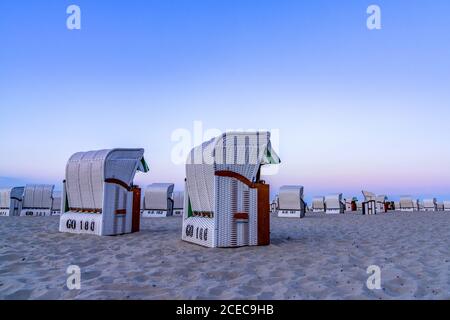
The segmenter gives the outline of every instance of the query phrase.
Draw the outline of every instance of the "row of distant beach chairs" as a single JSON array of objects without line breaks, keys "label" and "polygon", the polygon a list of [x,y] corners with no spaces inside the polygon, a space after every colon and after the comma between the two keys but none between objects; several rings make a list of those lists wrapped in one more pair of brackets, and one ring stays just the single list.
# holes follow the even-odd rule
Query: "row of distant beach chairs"
[{"label": "row of distant beach chairs", "polygon": [[[132,182],[137,171],[147,173],[149,169],[144,157],[144,149],[113,149],[79,152],[72,155],[67,162],[62,194],[60,198],[53,193],[53,186],[30,186],[9,189],[2,193],[1,199],[2,215],[39,216],[57,214],[58,203],[60,208],[59,232],[108,236],[139,232],[141,217],[182,215],[181,240],[206,247],[227,247],[260,246],[270,244],[270,218],[271,214],[270,187],[261,177],[262,166],[279,165],[281,161],[271,145],[269,132],[227,132],[192,149],[186,162],[186,176],[183,194],[172,195],[174,184],[155,184],[148,187],[143,196],[140,188]],[[303,199],[303,186],[287,186],[280,188],[278,199],[271,207],[279,216],[294,217],[303,217],[308,207]],[[346,202],[342,200],[342,195],[314,198],[311,208],[312,212],[343,213],[346,208]],[[378,198],[368,192],[362,205],[363,214],[377,214]],[[403,198],[399,204],[400,210],[414,211],[414,201],[409,206]],[[352,210],[359,205],[352,201],[348,204]]]},{"label": "row of distant beach chairs", "polygon": [[[61,192],[54,191],[55,185],[27,185],[24,187],[17,187],[0,189],[0,216],[49,216],[60,215],[62,207],[61,198]],[[174,183],[154,183],[147,187],[141,199],[141,215],[144,217],[155,217],[182,216],[184,201],[183,203],[184,192],[174,192]]]},{"label": "row of distant beach chairs", "polygon": [[[365,214],[371,214],[382,213],[395,210],[408,212],[415,211],[450,211],[450,201],[439,202],[435,199],[414,200],[411,196],[402,196],[398,202],[389,201],[385,195],[377,195],[363,190],[364,201],[360,202],[356,197],[344,200],[342,194],[314,197],[310,206],[304,201],[303,186],[282,186],[276,198],[271,204],[271,212],[276,214],[280,217],[293,218],[303,218],[307,212],[317,213],[338,214],[349,212],[361,212]],[[23,187],[0,189],[0,216],[41,216],[60,215],[61,209],[61,194],[54,191],[54,185],[28,185]],[[182,216],[184,203],[184,192],[174,191],[175,183],[155,183],[148,186],[141,200],[141,217],[157,217]]]},{"label": "row of distant beach chairs", "polygon": [[450,201],[437,202],[436,198],[420,200],[414,199],[410,196],[404,196],[400,197],[400,201],[388,201],[388,197],[384,195],[377,195],[371,192],[363,191],[364,200],[360,202],[356,197],[349,199],[344,199],[342,194],[314,197],[310,206],[307,205],[303,199],[303,186],[282,186],[276,198],[271,204],[271,212],[277,213],[279,217],[292,217],[301,218],[305,216],[306,212],[333,214],[342,214],[346,212],[360,212],[368,215],[382,213],[395,210],[405,212],[424,211],[429,212],[446,211],[450,211]]},{"label": "row of distant beach chairs", "polygon": [[[450,211],[450,200],[439,203],[434,199],[415,200],[409,196],[404,196],[397,202],[389,201],[385,195],[376,195],[370,192],[363,191],[364,201],[360,202],[355,196],[351,200],[343,199],[343,194],[314,197],[310,206],[304,201],[303,186],[282,186],[276,198],[271,204],[271,213],[276,213],[279,217],[292,218],[303,218],[307,212],[317,213],[340,214],[347,212],[361,212],[365,214],[383,213],[394,210],[410,212],[415,211]],[[55,185],[28,185],[24,187],[17,187],[0,190],[0,216],[40,216],[61,215],[61,194],[53,191]],[[141,217],[159,217],[182,216],[184,203],[184,192],[174,191],[175,183],[154,183],[147,187],[141,199]]]},{"label": "row of distant beach chairs", "polygon": [[54,185],[28,185],[25,187],[16,187],[4,189],[0,189],[0,216],[42,216],[59,215],[61,208],[61,194],[57,192],[54,192]]}]

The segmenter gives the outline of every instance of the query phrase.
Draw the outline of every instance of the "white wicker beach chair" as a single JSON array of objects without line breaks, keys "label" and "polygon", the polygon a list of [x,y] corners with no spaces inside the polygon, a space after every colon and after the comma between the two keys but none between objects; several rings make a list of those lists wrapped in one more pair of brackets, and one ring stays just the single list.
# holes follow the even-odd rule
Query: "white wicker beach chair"
[{"label": "white wicker beach chair", "polygon": [[424,209],[424,205],[423,201],[422,201],[419,199],[417,199],[417,211],[425,211]]},{"label": "white wicker beach chair", "polygon": [[139,231],[140,215],[140,204],[141,192],[139,187],[133,185],[133,181],[136,171],[148,172],[148,168],[143,157],[144,149],[113,149],[109,150],[82,152],[74,154],[69,160],[66,167],[66,178],[63,185],[63,210],[60,220],[59,232],[64,232],[84,234],[93,234],[101,236],[124,234]]},{"label": "white wicker beach chair", "polygon": [[183,192],[177,191],[179,192],[174,192],[173,197],[174,208],[173,209],[173,215],[176,216],[183,216],[184,209],[183,211],[184,203],[184,192]]},{"label": "white wicker beach chair", "polygon": [[272,202],[271,201],[270,208],[270,212],[274,214],[276,214],[278,211],[278,194]]},{"label": "white wicker beach chair", "polygon": [[362,210],[363,214],[368,214],[368,215],[372,214],[385,213],[387,212],[387,196],[383,195],[378,195],[378,197],[375,193],[367,191],[362,191],[363,195],[365,199],[362,205]]},{"label": "white wicker beach chair", "polygon": [[443,207],[444,211],[450,211],[450,201],[444,201],[443,203]]},{"label": "white wicker beach chair", "polygon": [[345,207],[345,211],[348,212],[352,212],[353,210],[352,211],[353,205],[352,207],[353,201],[353,199],[351,198],[346,198],[344,199]]},{"label": "white wicker beach chair", "polygon": [[359,201],[356,201],[357,211],[362,211],[363,209],[363,203]]},{"label": "white wicker beach chair", "polygon": [[387,203],[388,197],[385,195],[378,195],[376,198],[376,203],[377,213],[386,213],[387,211]]},{"label": "white wicker beach chair", "polygon": [[399,205],[400,211],[407,212],[419,211],[418,210],[418,205],[417,200],[413,200],[411,196],[402,196],[400,199]]},{"label": "white wicker beach chair", "polygon": [[61,202],[62,197],[61,192],[54,192],[52,197],[53,199],[52,206],[52,210],[51,214],[54,215],[59,215],[61,214],[61,210],[62,200]]},{"label": "white wicker beach chair", "polygon": [[377,197],[374,192],[364,191],[363,189],[362,193],[364,197],[364,201],[362,204],[362,214],[365,215],[369,215],[376,214],[377,212]]},{"label": "white wicker beach chair", "polygon": [[54,187],[54,185],[27,185],[24,189],[24,193],[22,207],[21,211],[20,216],[51,216],[52,204],[53,200],[52,196]]},{"label": "white wicker beach chair", "polygon": [[10,188],[8,189],[0,189],[0,216],[10,216],[10,210],[11,194],[11,190]]},{"label": "white wicker beach chair", "polygon": [[157,217],[167,217],[173,215],[174,202],[173,197],[174,183],[154,183],[146,187],[145,191],[143,212],[142,213],[142,217],[146,218]]},{"label": "white wicker beach chair", "polygon": [[329,195],[325,197],[325,213],[328,214],[343,214],[345,211],[345,205],[342,200],[342,194],[338,194],[334,195]]},{"label": "white wicker beach chair", "polygon": [[437,210],[437,202],[436,198],[432,198],[430,199],[424,199],[423,202],[423,211],[432,212],[438,211]]},{"label": "white wicker beach chair", "polygon": [[359,201],[357,197],[353,197],[349,199],[346,199],[345,202],[345,206],[346,206],[345,210],[351,212],[355,212],[359,210],[358,207],[358,203]]},{"label": "white wicker beach chair", "polygon": [[377,199],[377,198],[376,194],[372,192],[366,191],[363,190],[362,193],[364,197],[365,201],[376,201]]},{"label": "white wicker beach chair", "polygon": [[324,213],[325,211],[325,198],[322,196],[316,196],[318,197],[314,197],[312,201],[312,211],[315,213]]},{"label": "white wicker beach chair", "polygon": [[24,187],[13,187],[15,188],[1,189],[0,192],[0,216],[19,216],[21,212],[22,208],[24,189]]},{"label": "white wicker beach chair", "polygon": [[186,184],[185,191],[182,239],[189,242],[208,247],[232,247],[266,245],[270,244],[270,218],[269,185],[260,179],[262,165],[280,163],[279,158],[273,150],[270,141],[270,132],[229,132],[204,143],[191,151],[186,164]]},{"label": "white wicker beach chair", "polygon": [[301,218],[305,217],[306,209],[306,204],[303,198],[303,194],[304,186],[282,186],[279,191],[278,200],[278,208],[277,212],[279,217],[286,218]]}]

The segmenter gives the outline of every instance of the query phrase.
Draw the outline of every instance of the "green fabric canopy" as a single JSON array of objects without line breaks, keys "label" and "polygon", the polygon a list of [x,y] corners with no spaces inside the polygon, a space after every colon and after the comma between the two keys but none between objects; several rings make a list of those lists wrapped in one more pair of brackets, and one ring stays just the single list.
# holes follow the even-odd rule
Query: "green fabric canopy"
[{"label": "green fabric canopy", "polygon": [[139,165],[137,170],[142,172],[145,173],[149,172],[149,168],[144,157],[142,157]]},{"label": "green fabric canopy", "polygon": [[272,148],[271,144],[269,144],[264,155],[262,162],[262,164],[277,164],[281,163],[281,161],[279,157],[276,153]]}]

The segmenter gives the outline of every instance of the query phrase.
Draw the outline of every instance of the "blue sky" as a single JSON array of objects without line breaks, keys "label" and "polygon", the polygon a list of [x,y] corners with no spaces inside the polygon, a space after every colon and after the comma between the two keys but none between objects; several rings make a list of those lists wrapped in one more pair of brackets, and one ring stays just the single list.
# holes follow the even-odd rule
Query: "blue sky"
[{"label": "blue sky", "polygon": [[[171,151],[174,146],[171,135],[178,127],[193,130],[193,121],[202,121],[204,129],[280,129],[279,153],[282,160],[279,173],[267,178],[275,191],[282,184],[303,184],[307,197],[336,192],[357,196],[362,188],[396,197],[403,194],[450,199],[450,151],[448,147],[450,110],[450,2],[446,0],[424,1],[339,1],[327,0],[305,1],[245,0],[71,1],[37,1],[3,0],[0,4],[0,187],[31,182],[61,183],[66,161],[75,151],[119,147],[144,147],[151,170],[149,174],[136,177],[141,185],[153,182],[174,181],[179,189],[183,188],[184,166],[171,163]],[[380,5],[382,12],[382,30],[371,31],[366,28],[366,8],[372,4]],[[66,7],[72,4],[80,5],[82,30],[66,29]]]}]

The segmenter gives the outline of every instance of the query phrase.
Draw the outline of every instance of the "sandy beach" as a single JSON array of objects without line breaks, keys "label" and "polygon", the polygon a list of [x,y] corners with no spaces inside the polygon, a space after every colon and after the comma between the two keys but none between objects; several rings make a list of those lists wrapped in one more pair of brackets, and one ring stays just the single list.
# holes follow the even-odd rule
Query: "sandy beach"
[{"label": "sandy beach", "polygon": [[[247,247],[235,249],[208,249],[180,241],[181,218],[142,219],[140,233],[111,237],[83,236],[57,232],[59,217],[35,218],[0,218],[0,299],[450,299],[450,213],[394,213],[365,217],[359,214],[330,216],[310,213],[304,220],[271,218],[271,245],[267,247]],[[81,290],[69,290],[66,286],[66,270],[69,265],[78,265],[81,269]],[[381,269],[381,290],[368,290],[366,268],[371,265],[378,265]]]}]

